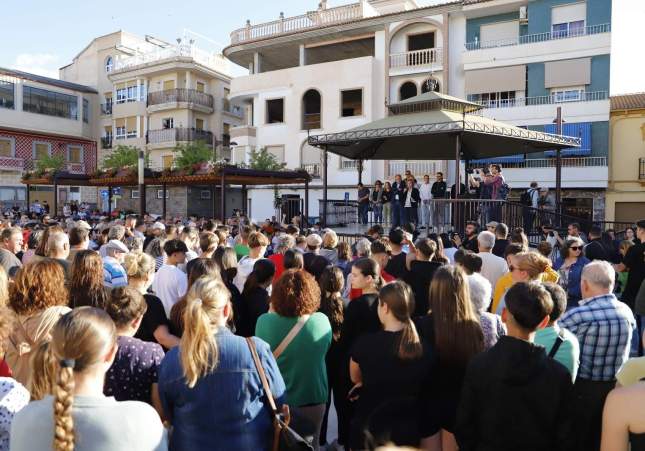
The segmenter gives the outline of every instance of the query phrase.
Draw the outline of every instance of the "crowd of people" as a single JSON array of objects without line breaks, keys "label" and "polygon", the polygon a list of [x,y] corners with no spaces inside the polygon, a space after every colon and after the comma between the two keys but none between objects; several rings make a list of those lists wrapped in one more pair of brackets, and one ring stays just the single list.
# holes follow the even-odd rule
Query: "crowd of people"
[{"label": "crowd of people", "polygon": [[[255,224],[240,214],[226,222],[193,218],[171,220],[149,217],[54,219],[44,216],[2,222],[0,241],[0,450],[273,450],[276,414],[316,449],[364,450],[390,444],[434,451],[465,450],[540,450],[621,451],[645,449],[645,381],[641,318],[645,311],[645,220],[626,232],[623,241],[593,226],[586,235],[576,223],[561,234],[545,223],[538,248],[529,248],[523,229],[509,231],[504,223],[467,223],[465,234],[443,233],[418,237],[409,220],[386,233],[378,225],[354,243],[343,241],[333,230],[272,223]],[[408,209],[407,200],[390,212]]]}]

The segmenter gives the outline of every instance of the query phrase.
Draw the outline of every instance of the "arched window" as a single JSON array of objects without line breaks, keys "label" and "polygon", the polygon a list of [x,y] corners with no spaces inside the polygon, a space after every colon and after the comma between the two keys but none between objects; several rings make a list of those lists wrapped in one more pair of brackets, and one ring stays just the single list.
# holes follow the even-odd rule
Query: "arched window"
[{"label": "arched window", "polygon": [[415,96],[417,95],[417,87],[415,83],[409,81],[402,84],[399,90],[400,97],[400,101],[402,101]]},{"label": "arched window", "polygon": [[321,128],[321,95],[317,90],[311,89],[306,91],[302,99],[302,130],[319,129]]},{"label": "arched window", "polygon": [[112,71],[113,67],[113,58],[110,56],[108,56],[105,61],[105,69],[106,73],[108,73]]},{"label": "arched window", "polygon": [[430,79],[425,80],[422,85],[422,93],[431,92],[431,91],[436,92],[440,92],[440,87],[439,82],[437,79],[433,78],[428,78]]}]

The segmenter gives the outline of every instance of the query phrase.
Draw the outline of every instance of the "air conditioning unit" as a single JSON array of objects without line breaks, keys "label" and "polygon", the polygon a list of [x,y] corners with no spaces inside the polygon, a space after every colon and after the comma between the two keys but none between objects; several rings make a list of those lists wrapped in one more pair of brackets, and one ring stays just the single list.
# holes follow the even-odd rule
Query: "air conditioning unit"
[{"label": "air conditioning unit", "polygon": [[527,24],[528,22],[528,13],[527,6],[521,6],[519,10],[519,20],[520,24]]}]

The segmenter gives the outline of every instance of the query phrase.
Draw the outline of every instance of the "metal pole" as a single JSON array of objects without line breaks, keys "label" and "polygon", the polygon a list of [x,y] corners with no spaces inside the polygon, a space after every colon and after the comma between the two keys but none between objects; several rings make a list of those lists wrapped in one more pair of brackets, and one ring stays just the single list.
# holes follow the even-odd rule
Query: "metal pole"
[{"label": "metal pole", "polygon": [[162,185],[162,216],[164,220],[166,219],[167,211],[166,199],[167,191],[167,186],[164,182]]},{"label": "metal pole", "polygon": [[225,175],[222,171],[221,176],[220,198],[220,214],[222,223],[224,224],[226,223],[225,204]]},{"label": "metal pole", "polygon": [[112,209],[112,187],[110,186],[108,186],[108,216],[111,217]]},{"label": "metal pole", "polygon": [[461,137],[458,133],[456,136],[455,147],[455,198],[459,198],[460,194],[460,168],[461,146]]},{"label": "metal pole", "polygon": [[309,221],[308,222],[309,208],[309,181],[305,179],[305,186],[304,207],[304,213],[303,217],[304,221],[303,221],[305,225],[308,225]]},{"label": "metal pole", "polygon": [[328,155],[326,146],[323,153],[323,203],[322,220],[320,221],[325,228],[327,225],[327,198],[328,192],[327,194],[328,184]]},{"label": "metal pole", "polygon": [[26,186],[26,201],[27,205],[26,209],[28,215],[29,214],[30,208],[30,186],[28,183]]},{"label": "metal pole", "polygon": [[244,214],[248,215],[248,201],[247,197],[248,197],[246,185],[242,185],[242,207]]},{"label": "metal pole", "polygon": [[146,193],[144,175],[144,166],[145,156],[143,150],[139,150],[138,159],[138,178],[139,200],[139,213],[141,218],[143,218],[145,214],[146,206]]},{"label": "metal pole", "polygon": [[357,166],[358,174],[358,183],[361,184],[362,182],[363,163],[363,160],[359,158]]},{"label": "metal pole", "polygon": [[[558,214],[562,214],[561,197],[561,189],[562,169],[561,150],[559,147],[556,151],[556,211]],[[562,110],[560,106],[557,107],[556,124],[556,134],[561,135],[562,133]]]},{"label": "metal pole", "polygon": [[54,176],[54,203],[53,207],[54,215],[52,216],[57,217],[58,215],[58,185],[56,176]]},{"label": "metal pole", "polygon": [[216,218],[217,200],[216,193],[217,195],[217,185],[213,184],[211,187],[212,191],[212,216],[210,216],[214,219]]}]

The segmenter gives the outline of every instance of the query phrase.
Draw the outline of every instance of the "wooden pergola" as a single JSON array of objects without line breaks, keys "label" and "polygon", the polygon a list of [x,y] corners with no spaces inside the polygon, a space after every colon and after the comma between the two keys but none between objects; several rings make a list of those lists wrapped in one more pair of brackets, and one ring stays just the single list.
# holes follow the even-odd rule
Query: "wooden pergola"
[{"label": "wooden pergola", "polygon": [[[184,186],[209,185],[220,188],[220,215],[223,222],[226,218],[226,188],[230,185],[242,185],[243,199],[246,199],[246,192],[247,186],[271,185],[285,185],[304,184],[305,190],[303,220],[308,223],[309,199],[309,184],[311,177],[305,170],[286,171],[288,170],[273,171],[241,168],[234,166],[218,166],[208,170],[200,171],[190,174],[170,173],[145,169],[143,186],[162,186],[162,216],[166,218],[166,190],[168,186]],[[54,200],[54,211],[58,212],[58,198],[57,194],[58,186],[83,186],[108,187],[108,213],[111,213],[112,193],[112,188],[119,186],[139,186],[136,171],[131,171],[127,174],[108,177],[94,177],[84,174],[73,174],[63,171],[59,171],[47,177],[22,179],[22,183],[27,186],[27,204],[30,205],[29,192],[30,185],[53,185],[55,193]],[[145,189],[140,191],[141,206],[145,211]],[[213,212],[216,212],[217,200],[213,195]],[[143,216],[143,210],[139,212]]]}]

